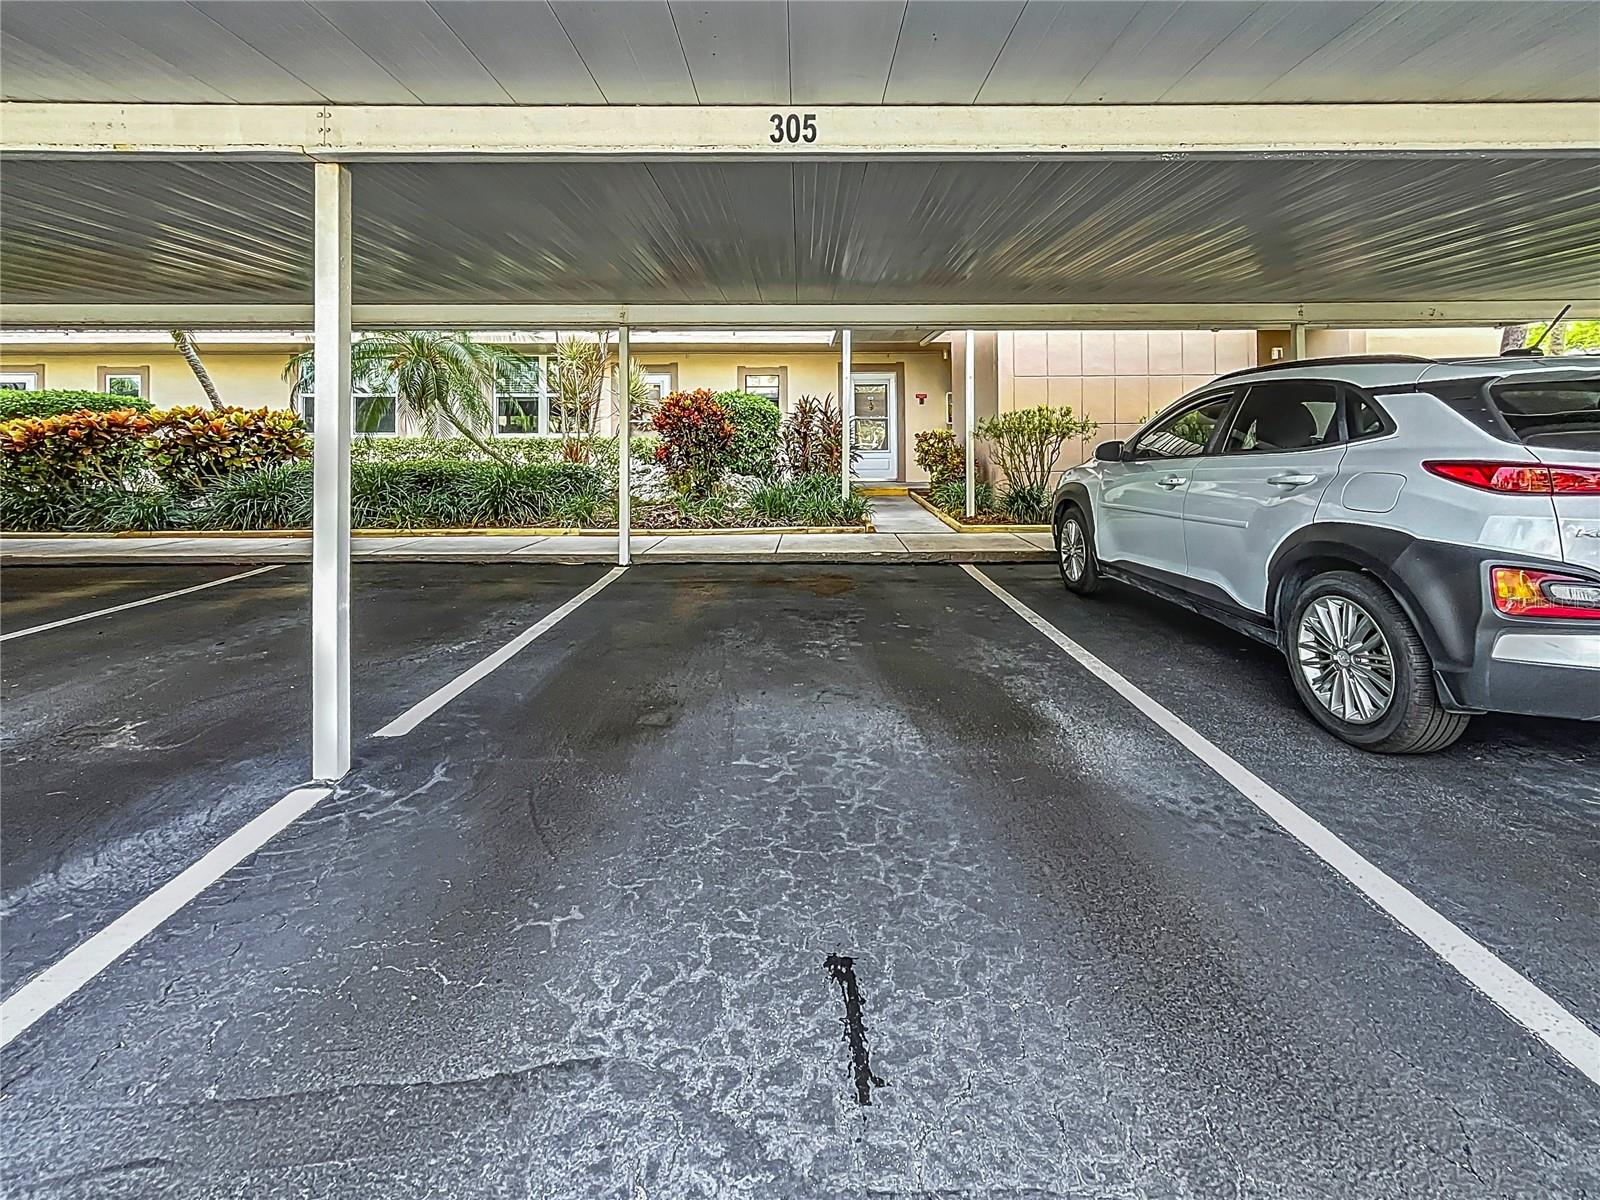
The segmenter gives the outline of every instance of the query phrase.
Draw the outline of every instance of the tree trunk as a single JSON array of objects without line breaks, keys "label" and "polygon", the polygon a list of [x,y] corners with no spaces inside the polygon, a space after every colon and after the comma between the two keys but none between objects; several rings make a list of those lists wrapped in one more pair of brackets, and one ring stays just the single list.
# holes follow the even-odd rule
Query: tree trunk
[{"label": "tree trunk", "polygon": [[189,332],[185,330],[171,330],[170,334],[176,347],[187,363],[208,397],[213,410],[221,412],[225,408],[214,384],[200,357]]},{"label": "tree trunk", "polygon": [[500,452],[492,448],[478,432],[470,428],[468,424],[460,420],[452,413],[447,410],[441,414],[455,429],[480,449],[489,459],[503,466],[509,467],[513,465],[510,460],[502,456]]},{"label": "tree trunk", "polygon": [[1523,347],[1526,343],[1529,327],[1526,323],[1502,327],[1500,349],[1502,355],[1510,350]]}]

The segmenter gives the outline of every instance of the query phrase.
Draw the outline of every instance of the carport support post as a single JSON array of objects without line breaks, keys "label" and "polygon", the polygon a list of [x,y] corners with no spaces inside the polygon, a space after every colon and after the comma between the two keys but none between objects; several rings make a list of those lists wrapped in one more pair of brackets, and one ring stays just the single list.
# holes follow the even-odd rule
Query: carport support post
[{"label": "carport support post", "polygon": [[975,517],[975,463],[974,459],[975,387],[975,354],[976,344],[975,331],[969,328],[965,331],[964,352],[964,448],[965,470],[965,514],[967,518]]},{"label": "carport support post", "polygon": [[1293,323],[1290,327],[1290,355],[1293,360],[1300,360],[1307,357],[1306,332],[1306,325],[1302,323]]},{"label": "carport support post", "polygon": [[350,542],[352,403],[350,366],[351,330],[351,178],[346,165],[318,162],[314,167],[314,383],[318,423],[315,442],[312,559],[312,777],[318,780],[335,781],[349,772],[351,753],[350,658]]},{"label": "carport support post", "polygon": [[851,427],[853,412],[852,331],[846,327],[840,330],[841,348],[841,495],[847,501],[851,494]]},{"label": "carport support post", "polygon": [[629,328],[626,324],[618,326],[618,391],[617,408],[619,425],[618,433],[618,566],[628,566],[631,560],[631,508],[630,485],[631,425],[631,372]]}]

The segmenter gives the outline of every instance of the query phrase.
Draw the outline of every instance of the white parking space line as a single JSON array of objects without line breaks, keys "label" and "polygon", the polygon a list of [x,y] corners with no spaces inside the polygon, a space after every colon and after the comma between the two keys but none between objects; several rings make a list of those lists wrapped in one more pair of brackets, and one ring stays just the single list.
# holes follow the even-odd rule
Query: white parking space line
[{"label": "white parking space line", "polygon": [[98,618],[146,605],[182,596],[279,569],[284,564],[271,564],[219,579],[106,608],[0,635],[0,641],[6,641],[39,633],[75,623]]},{"label": "white parking space line", "polygon": [[607,574],[497,650],[375,732],[373,736],[389,738],[404,736],[445,705],[504,664],[532,642],[557,624],[619,577],[627,569],[619,566],[611,569]]},{"label": "white parking space line", "polygon": [[1600,1086],[1600,1034],[1528,979],[1369,860],[1114,669],[1065,634],[978,569],[964,564],[962,569],[1091,674],[1109,686],[1437,954],[1504,1011],[1590,1079]]},{"label": "white parking space line", "polygon": [[56,1007],[64,1002],[234,867],[333,792],[329,787],[306,787],[293,790],[220,843],[185,870],[27,982],[0,1004],[0,1048],[4,1047]]}]

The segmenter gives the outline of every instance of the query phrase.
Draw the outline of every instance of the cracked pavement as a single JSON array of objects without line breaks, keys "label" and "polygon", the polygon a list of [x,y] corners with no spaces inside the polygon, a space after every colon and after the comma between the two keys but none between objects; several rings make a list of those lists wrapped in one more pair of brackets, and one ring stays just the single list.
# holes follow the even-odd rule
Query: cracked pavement
[{"label": "cracked pavement", "polygon": [[[15,1196],[1038,1197],[1583,1197],[1600,1195],[1600,1108],[1594,1088],[1222,782],[953,567],[651,567],[631,572],[402,740],[357,739],[357,765],[340,789],[0,1054],[5,1177]],[[7,992],[299,781],[307,736],[305,575],[298,567],[8,644],[5,665],[5,987]],[[1453,750],[1425,760],[1372,759],[1327,740],[1295,706],[1281,662],[1235,635],[1119,589],[1089,604],[1064,596],[1048,567],[1016,565],[989,574],[1286,793],[1592,1024],[1600,973],[1600,775],[1591,727],[1485,719]],[[592,582],[600,568],[357,566],[356,728],[363,736]],[[831,955],[851,958],[875,1086],[864,1108]],[[49,613],[49,592],[88,569],[7,570],[5,602]]]}]

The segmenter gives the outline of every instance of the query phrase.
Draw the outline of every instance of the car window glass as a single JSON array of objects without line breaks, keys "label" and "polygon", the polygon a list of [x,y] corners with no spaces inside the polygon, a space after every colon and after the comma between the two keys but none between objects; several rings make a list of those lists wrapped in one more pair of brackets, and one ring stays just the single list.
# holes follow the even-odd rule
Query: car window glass
[{"label": "car window glass", "polygon": [[1337,391],[1332,385],[1302,381],[1282,381],[1249,386],[1219,452],[1225,454],[1284,452],[1314,448],[1337,440]]},{"label": "car window glass", "polygon": [[1148,459],[1193,457],[1202,454],[1217,424],[1225,415],[1232,402],[1232,393],[1225,393],[1197,406],[1186,409],[1158,423],[1137,438],[1133,447],[1133,458]]},{"label": "car window glass", "polygon": [[1600,449],[1600,379],[1578,379],[1562,381],[1501,382],[1492,387],[1488,393],[1507,424],[1525,445],[1591,452]]},{"label": "car window glass", "polygon": [[1381,434],[1385,428],[1383,416],[1375,406],[1363,397],[1350,394],[1348,415],[1349,427],[1348,437],[1352,440]]}]

